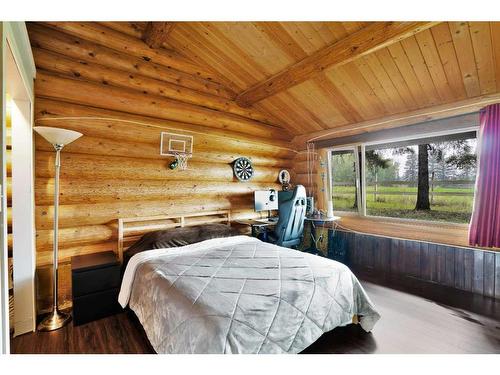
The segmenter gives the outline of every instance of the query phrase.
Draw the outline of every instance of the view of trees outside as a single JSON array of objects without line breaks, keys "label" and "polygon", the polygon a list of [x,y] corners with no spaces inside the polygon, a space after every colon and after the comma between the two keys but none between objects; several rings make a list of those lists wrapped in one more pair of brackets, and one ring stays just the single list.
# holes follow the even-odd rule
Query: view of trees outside
[{"label": "view of trees outside", "polygon": [[332,155],[332,190],[334,210],[345,211],[358,211],[357,204],[356,179],[356,171],[355,156],[353,151],[334,151]]},{"label": "view of trees outside", "polygon": [[[476,171],[476,138],[444,141],[434,143],[407,145],[403,147],[380,148],[366,151],[365,160],[367,215],[467,223],[471,217]],[[334,155],[332,165],[333,171],[333,190],[334,210],[357,210],[354,200],[356,190],[354,180],[354,159],[352,155]]]}]

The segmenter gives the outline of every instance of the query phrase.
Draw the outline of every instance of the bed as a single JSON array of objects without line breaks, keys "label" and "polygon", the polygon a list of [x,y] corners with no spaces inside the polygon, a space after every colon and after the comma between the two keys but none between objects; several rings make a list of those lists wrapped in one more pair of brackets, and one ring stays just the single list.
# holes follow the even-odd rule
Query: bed
[{"label": "bed", "polygon": [[[215,219],[207,219],[210,215],[202,216],[211,224],[200,226],[201,214],[176,220],[164,226],[178,226],[185,239],[175,239],[176,230],[168,229],[158,232],[158,219],[148,218],[156,232],[142,237],[130,248],[133,254],[127,258],[119,298],[122,307],[129,306],[141,323],[151,344],[157,353],[298,353],[316,341],[322,334],[340,326],[351,324],[354,316],[365,331],[371,331],[380,316],[354,274],[343,264],[321,257],[263,242],[255,238],[236,234],[229,227],[229,213],[218,212]],[[159,233],[164,238],[168,247],[152,245]],[[125,222],[121,222],[122,246],[126,235]],[[217,221],[226,221],[227,231],[221,228]],[[192,224],[190,229],[182,229],[190,219]],[[193,239],[190,230],[198,233],[198,238]],[[215,227],[219,232],[215,235],[211,232]],[[147,227],[140,223],[141,231]]]}]

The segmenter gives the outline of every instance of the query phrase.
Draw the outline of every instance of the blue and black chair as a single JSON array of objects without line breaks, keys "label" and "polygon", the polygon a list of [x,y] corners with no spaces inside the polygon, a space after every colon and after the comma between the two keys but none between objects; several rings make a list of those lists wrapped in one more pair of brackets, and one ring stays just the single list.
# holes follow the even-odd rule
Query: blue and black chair
[{"label": "blue and black chair", "polygon": [[303,235],[304,222],[306,211],[306,192],[305,187],[301,185],[297,185],[292,192],[279,192],[279,218],[274,231],[268,234],[268,238],[269,242],[285,247],[296,247],[301,243]]}]

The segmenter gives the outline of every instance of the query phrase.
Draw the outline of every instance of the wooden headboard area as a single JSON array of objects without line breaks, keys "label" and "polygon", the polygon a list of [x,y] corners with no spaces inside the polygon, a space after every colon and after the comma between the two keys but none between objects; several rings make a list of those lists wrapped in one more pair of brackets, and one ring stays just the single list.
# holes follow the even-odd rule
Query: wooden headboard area
[{"label": "wooden headboard area", "polygon": [[118,242],[117,251],[120,262],[123,262],[123,252],[143,235],[146,233],[154,231],[179,227],[192,226],[213,223],[223,223],[230,225],[231,221],[230,210],[221,210],[219,211],[192,213],[175,215],[158,216],[123,218],[118,219]]}]

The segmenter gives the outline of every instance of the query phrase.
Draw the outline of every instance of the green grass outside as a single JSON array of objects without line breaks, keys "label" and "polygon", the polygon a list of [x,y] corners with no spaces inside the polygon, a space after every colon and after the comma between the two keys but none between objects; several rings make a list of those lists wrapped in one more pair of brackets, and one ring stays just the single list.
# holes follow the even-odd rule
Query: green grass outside
[{"label": "green grass outside", "polygon": [[[415,211],[416,197],[417,187],[402,186],[378,186],[378,191],[377,200],[374,199],[374,186],[367,186],[366,198],[367,200],[367,215],[380,216],[425,220],[465,223],[469,222],[472,209],[473,196],[435,196],[432,202],[430,211]],[[334,210],[347,211],[358,211],[354,207],[353,209],[355,188],[346,186],[336,186],[334,189],[334,198],[333,200]],[[435,187],[433,192],[462,193],[473,193],[473,188]],[[411,192],[416,195],[383,195],[384,192]],[[343,194],[339,197],[335,194]],[[352,194],[348,197],[344,194]]]}]

